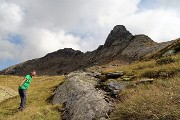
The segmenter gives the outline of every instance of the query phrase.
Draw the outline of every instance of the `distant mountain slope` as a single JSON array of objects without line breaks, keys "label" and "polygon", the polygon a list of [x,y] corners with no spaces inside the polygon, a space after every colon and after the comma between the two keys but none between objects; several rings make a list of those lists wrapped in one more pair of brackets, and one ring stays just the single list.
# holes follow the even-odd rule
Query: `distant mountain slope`
[{"label": "distant mountain slope", "polygon": [[154,58],[159,58],[163,56],[166,56],[170,54],[179,53],[180,51],[180,38],[172,41],[170,42],[173,44],[171,44],[166,47],[163,47],[165,48],[158,50],[160,51],[156,51],[153,53],[149,54],[144,57],[145,59]]},{"label": "distant mountain slope", "polygon": [[162,43],[157,43],[152,40],[147,36],[143,35],[133,35],[122,25],[118,25],[114,27],[114,28],[110,33],[107,38],[104,45],[100,45],[97,49],[91,52],[84,53],[80,51],[74,50],[70,48],[68,48],[62,49],[52,53],[50,53],[43,57],[42,58],[30,60],[10,67],[0,71],[0,74],[21,75],[23,75],[35,69],[38,73],[40,75],[58,75],[74,71],[75,70],[81,69],[95,65],[101,65],[110,62],[114,60],[118,60],[123,63],[130,63],[134,61],[135,60],[143,58],[146,55],[153,52],[162,50],[173,43],[173,41]]}]

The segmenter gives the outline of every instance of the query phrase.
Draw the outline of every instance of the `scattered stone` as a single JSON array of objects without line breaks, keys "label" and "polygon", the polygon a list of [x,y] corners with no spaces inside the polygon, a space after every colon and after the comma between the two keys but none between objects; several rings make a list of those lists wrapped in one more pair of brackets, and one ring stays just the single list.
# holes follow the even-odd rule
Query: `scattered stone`
[{"label": "scattered stone", "polygon": [[167,56],[175,54],[177,52],[174,50],[170,50],[168,51],[161,56]]},{"label": "scattered stone", "polygon": [[159,76],[163,78],[168,78],[169,76],[169,74],[165,72],[161,72],[160,71]]},{"label": "scattered stone", "polygon": [[131,81],[131,78],[126,77],[121,79],[123,79],[123,81]]},{"label": "scattered stone", "polygon": [[145,84],[150,83],[151,85],[154,81],[154,79],[143,79],[139,81],[136,83],[136,85],[141,84]]},{"label": "scattered stone", "polygon": [[114,64],[111,66],[113,66],[117,67],[118,65],[119,64]]},{"label": "scattered stone", "polygon": [[95,75],[92,75],[96,78],[100,79],[104,76],[106,76],[101,74],[103,73],[97,72],[92,73]]},{"label": "scattered stone", "polygon": [[105,74],[107,79],[111,79],[109,78],[115,79],[120,77],[124,75],[123,71],[119,71],[115,72],[110,72]]},{"label": "scattered stone", "polygon": [[117,95],[121,90],[125,88],[125,84],[114,81],[111,81],[108,85],[109,89],[112,90],[114,95]]},{"label": "scattered stone", "polygon": [[104,94],[106,94],[111,97],[113,98],[117,98],[120,91],[124,89],[125,88],[127,84],[124,82],[120,81],[116,79],[109,79],[104,82],[103,80],[103,82],[101,81],[97,87],[107,92]]}]

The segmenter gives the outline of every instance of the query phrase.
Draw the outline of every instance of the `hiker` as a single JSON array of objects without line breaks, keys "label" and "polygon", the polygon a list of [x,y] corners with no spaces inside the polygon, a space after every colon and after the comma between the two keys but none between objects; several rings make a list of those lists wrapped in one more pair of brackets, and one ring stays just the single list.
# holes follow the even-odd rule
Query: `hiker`
[{"label": "hiker", "polygon": [[31,73],[25,76],[23,80],[20,84],[18,89],[20,97],[21,100],[20,105],[18,109],[22,111],[24,108],[25,110],[26,100],[26,92],[30,85],[32,80],[32,77],[36,75],[36,71],[32,71]]}]

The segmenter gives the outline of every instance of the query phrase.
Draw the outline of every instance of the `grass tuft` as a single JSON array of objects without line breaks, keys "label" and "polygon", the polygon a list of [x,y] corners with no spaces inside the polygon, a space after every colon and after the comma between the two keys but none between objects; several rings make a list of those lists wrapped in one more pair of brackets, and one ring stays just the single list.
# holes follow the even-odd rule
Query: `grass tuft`
[{"label": "grass tuft", "polygon": [[175,61],[176,60],[171,57],[165,57],[161,58],[157,60],[156,59],[157,64],[161,65],[165,64],[169,64],[175,62]]},{"label": "grass tuft", "polygon": [[114,120],[154,120],[158,119],[163,120],[179,120],[180,118],[180,109],[179,111],[180,101],[179,103],[180,96],[179,91],[180,93],[180,81],[179,76],[177,77],[171,78],[170,80],[166,81],[160,80],[156,81],[156,83],[152,85],[141,85],[135,88],[128,89],[124,90],[120,93],[121,98],[121,102],[116,106],[116,110],[111,115],[111,119]]}]

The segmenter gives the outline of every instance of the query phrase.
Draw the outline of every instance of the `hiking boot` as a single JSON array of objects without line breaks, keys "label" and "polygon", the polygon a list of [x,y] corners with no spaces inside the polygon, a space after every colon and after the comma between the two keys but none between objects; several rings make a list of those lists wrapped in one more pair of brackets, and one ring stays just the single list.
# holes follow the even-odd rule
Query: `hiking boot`
[{"label": "hiking boot", "polygon": [[19,111],[23,111],[25,109],[21,107],[18,108]]}]

